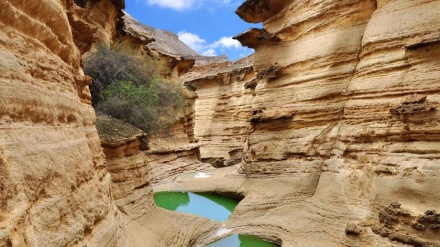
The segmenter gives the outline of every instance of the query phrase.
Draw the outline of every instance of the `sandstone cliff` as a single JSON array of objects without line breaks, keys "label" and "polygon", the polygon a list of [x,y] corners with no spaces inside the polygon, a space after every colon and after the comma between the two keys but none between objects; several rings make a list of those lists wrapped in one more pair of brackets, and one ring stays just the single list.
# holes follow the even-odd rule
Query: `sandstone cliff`
[{"label": "sandstone cliff", "polygon": [[181,75],[187,72],[192,68],[194,64],[207,64],[227,61],[225,57],[215,57],[201,56],[184,43],[178,39],[177,35],[169,31],[161,30],[142,24],[125,12],[123,12],[122,21],[122,27],[120,31],[120,36],[114,39],[115,43],[123,41],[133,46],[137,46],[137,49],[141,51],[141,54],[159,59],[163,66],[168,72],[164,74],[165,78],[170,79],[176,79]]},{"label": "sandstone cliff", "polygon": [[[237,12],[247,22],[263,22],[264,29],[252,29],[236,37],[244,44],[255,49],[255,56],[243,60],[195,68],[182,79],[195,92],[188,92],[189,106],[185,114],[170,131],[152,138],[146,147],[140,139],[144,134],[136,130],[115,139],[102,137],[105,157],[95,127],[95,115],[90,105],[89,78],[85,77],[80,66],[82,57],[97,43],[128,42],[142,54],[158,58],[169,71],[163,75],[173,81],[191,68],[195,62],[191,54],[181,54],[159,38],[173,35],[142,26],[122,13],[123,1],[71,1],[0,1],[0,246],[202,246],[231,233],[248,233],[288,246],[440,246],[439,215],[435,210],[440,210],[439,123],[440,29],[439,0],[318,0],[314,1],[246,0]],[[215,192],[244,198],[227,221],[222,224],[199,217],[166,211],[155,207],[152,200],[152,183],[155,190],[182,190]],[[221,169],[214,169],[198,159],[218,165],[241,164]],[[204,178],[194,177],[194,171],[206,171]]]},{"label": "sandstone cliff", "polygon": [[[440,51],[440,18],[437,13],[440,8],[440,1],[416,1],[402,0],[380,1],[364,0],[342,1],[325,0],[317,1],[261,1],[247,0],[236,12],[245,20],[251,22],[263,22],[263,29],[252,29],[236,37],[243,45],[254,48],[253,67],[256,73],[253,96],[247,95],[242,82],[231,80],[231,85],[223,85],[220,79],[236,74],[232,68],[226,74],[219,71],[216,75],[185,79],[189,83],[194,81],[196,94],[195,135],[201,142],[201,157],[227,157],[224,151],[231,150],[227,132],[212,114],[224,120],[243,109],[248,109],[249,132],[244,134],[244,160],[240,169],[249,179],[240,179],[237,175],[208,180],[204,186],[196,186],[194,181],[186,181],[179,186],[191,190],[211,190],[242,193],[246,195],[227,225],[237,230],[245,228],[251,229],[286,246],[392,246],[408,244],[416,246],[439,246],[440,242],[437,222],[438,216],[432,209],[439,210],[440,194],[436,190],[440,184],[439,149],[439,96],[438,92]],[[228,99],[250,97],[246,104],[230,107]],[[237,87],[236,91],[226,92],[224,87]],[[229,126],[241,127],[240,119]]]},{"label": "sandstone cliff", "polygon": [[[251,30],[236,37],[245,45],[255,48],[254,67],[258,75],[252,112],[252,129],[249,135],[243,167],[245,174],[253,177],[288,176],[296,179],[289,190],[295,194],[290,205],[296,224],[284,225],[295,235],[290,242],[296,246],[317,245],[353,245],[386,246],[398,243],[418,246],[439,245],[440,240],[436,224],[417,227],[424,212],[440,206],[440,193],[435,189],[440,185],[439,150],[439,80],[440,32],[439,1],[411,1],[407,0],[377,1],[263,1],[259,2],[248,0],[236,11],[245,21],[263,21],[264,30]],[[365,232],[359,237],[352,237],[341,231],[349,222],[365,226]],[[406,213],[391,213],[392,217],[385,220],[384,212],[390,212],[388,205],[395,201],[401,203],[394,208],[403,208]],[[249,216],[257,214],[249,209]]]},{"label": "sandstone cliff", "polygon": [[126,123],[119,120],[106,117],[98,117],[96,126],[101,140],[101,144],[106,157],[107,169],[111,176],[111,192],[118,208],[122,212],[128,217],[133,219],[143,215],[150,211],[154,208],[154,201],[150,184],[151,178],[151,169],[147,162],[147,158],[142,150],[145,145],[143,144],[146,134],[142,131]]},{"label": "sandstone cliff", "polygon": [[200,67],[195,67],[188,73],[183,76],[183,82],[197,94],[193,106],[195,110],[194,117],[194,136],[200,146],[200,157],[202,161],[218,166],[230,165],[240,163],[243,157],[243,148],[250,130],[250,120],[252,116],[251,110],[253,101],[253,95],[255,87],[255,73],[252,67],[252,56],[238,61],[214,64]]},{"label": "sandstone cliff", "polygon": [[[84,76],[80,66],[82,53],[89,47],[83,41],[84,36],[91,37],[87,31],[92,27],[100,33],[99,37],[109,37],[113,31],[104,24],[115,23],[116,3],[109,1],[102,1],[95,3],[84,2],[83,8],[70,1],[11,1],[1,0],[0,5],[0,136],[0,230],[3,239],[7,239],[14,246],[69,246],[76,245],[99,246],[126,246],[126,236],[120,215],[110,195],[110,177],[105,167],[104,158],[95,126],[95,115],[90,103],[90,96],[88,86],[90,79]],[[78,19],[78,17],[93,12],[99,4],[109,8],[107,13],[99,16],[104,19],[100,22],[89,23],[86,18]]]}]

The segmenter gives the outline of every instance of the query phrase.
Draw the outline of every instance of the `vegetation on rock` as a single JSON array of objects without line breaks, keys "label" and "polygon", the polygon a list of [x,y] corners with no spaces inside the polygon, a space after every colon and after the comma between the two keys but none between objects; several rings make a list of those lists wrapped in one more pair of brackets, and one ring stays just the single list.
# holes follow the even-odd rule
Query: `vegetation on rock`
[{"label": "vegetation on rock", "polygon": [[137,56],[124,46],[119,46],[114,49],[110,49],[104,46],[100,46],[90,57],[85,60],[84,67],[85,73],[94,79],[90,88],[92,96],[92,104],[98,114],[104,114],[129,123],[141,129],[150,134],[165,129],[175,122],[177,117],[178,112],[182,110],[184,98],[183,93],[183,89],[180,85],[164,80],[160,75],[160,67],[158,63],[151,58]]}]

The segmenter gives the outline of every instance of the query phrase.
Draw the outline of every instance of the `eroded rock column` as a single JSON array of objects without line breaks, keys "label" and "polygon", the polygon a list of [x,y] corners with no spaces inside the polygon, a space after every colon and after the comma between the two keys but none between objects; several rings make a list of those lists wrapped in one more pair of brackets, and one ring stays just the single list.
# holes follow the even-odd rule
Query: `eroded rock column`
[{"label": "eroded rock column", "polygon": [[70,245],[105,246],[125,246],[125,239],[119,215],[110,195],[110,177],[106,170],[98,136],[94,125],[95,119],[94,111],[89,103],[91,98],[86,85],[91,81],[84,76],[80,67],[80,52],[75,45],[65,3],[50,0],[38,1],[11,1],[1,0],[0,5],[0,141],[0,232],[9,231],[9,239],[13,246],[65,246]]},{"label": "eroded rock column", "polygon": [[[255,48],[254,67],[258,74],[253,109],[252,125],[243,170],[248,176],[257,178],[282,177],[298,179],[287,190],[294,194],[290,205],[297,227],[289,225],[290,233],[283,238],[298,246],[310,244],[323,245],[360,244],[375,246],[391,246],[398,244],[428,245],[439,241],[435,225],[427,226],[437,214],[435,210],[440,200],[440,194],[432,188],[438,188],[440,169],[438,165],[440,145],[438,140],[439,118],[438,68],[440,19],[436,13],[440,6],[438,1],[410,1],[406,0],[376,1],[361,0],[345,1],[254,1],[248,0],[236,11],[246,22],[264,22],[264,30],[253,29],[236,37],[245,45]],[[248,220],[257,215],[250,206],[242,211]],[[271,213],[281,214],[287,206],[282,206]]]}]

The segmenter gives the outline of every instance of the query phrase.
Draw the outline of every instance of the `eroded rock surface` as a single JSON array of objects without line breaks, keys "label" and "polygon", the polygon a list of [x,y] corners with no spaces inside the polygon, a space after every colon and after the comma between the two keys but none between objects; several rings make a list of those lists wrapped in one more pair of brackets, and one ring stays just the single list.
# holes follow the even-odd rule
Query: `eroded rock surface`
[{"label": "eroded rock surface", "polygon": [[[211,165],[202,163],[200,160],[200,144],[196,141],[194,133],[194,107],[190,106],[187,107],[183,116],[169,129],[160,132],[150,137],[148,145],[148,150],[145,152],[148,158],[152,171],[152,184],[158,184],[173,181],[179,175],[183,173],[190,172],[190,173],[202,170],[209,170],[214,168]],[[194,100],[195,94],[188,92],[187,104],[194,105]]]},{"label": "eroded rock surface", "polygon": [[243,158],[243,148],[248,136],[250,132],[250,119],[252,116],[251,108],[255,91],[256,76],[252,66],[252,58],[248,57],[239,61],[215,64],[208,66],[196,67],[184,76],[183,80],[187,87],[193,89],[197,96],[194,105],[194,137],[200,146],[200,157],[202,161],[219,167],[236,163],[240,163]]},{"label": "eroded rock surface", "polygon": [[98,117],[96,126],[101,140],[101,144],[106,157],[107,168],[111,176],[111,193],[119,210],[132,219],[140,217],[150,211],[154,208],[154,203],[152,189],[150,184],[151,178],[151,170],[149,166],[145,155],[142,149],[144,140],[146,134],[142,131],[126,123],[119,120],[106,117]]},{"label": "eroded rock surface", "polygon": [[[252,111],[261,113],[268,121],[255,122],[249,137],[246,162],[243,166],[245,173],[251,176],[277,175],[298,177],[298,186],[308,181],[316,186],[306,200],[316,205],[309,208],[309,212],[327,211],[323,216],[324,223],[332,214],[340,219],[353,217],[356,222],[366,222],[369,216],[377,213],[374,205],[399,201],[415,215],[439,204],[440,194],[431,189],[439,185],[438,177],[440,170],[438,163],[440,145],[437,136],[439,116],[436,110],[438,106],[438,66],[440,47],[434,42],[423,42],[439,35],[440,18],[434,13],[440,6],[438,1],[318,1],[314,3],[293,1],[276,15],[264,20],[264,29],[282,40],[275,45],[265,42],[255,46],[254,67],[257,72],[262,71],[269,66],[281,67],[277,77],[259,81]],[[342,244],[330,235],[339,236],[344,232],[335,224],[326,228],[329,235],[320,236],[337,245]],[[394,245],[373,237],[356,240],[369,245]],[[317,232],[325,223],[316,224],[305,216],[299,216],[307,226]],[[430,235],[423,235],[420,241],[438,243],[438,239]],[[423,96],[417,100],[408,99],[415,93]],[[413,110],[403,110],[402,105],[413,105]],[[405,117],[394,114],[392,110],[404,113]],[[292,116],[275,120],[273,116]],[[306,244],[306,240],[297,239],[298,243]],[[308,241],[316,241],[312,233]]]},{"label": "eroded rock surface", "polygon": [[[438,123],[439,119],[438,69],[440,52],[439,39],[440,19],[436,13],[440,6],[440,1],[416,1],[402,0],[380,1],[363,0],[343,1],[326,0],[316,1],[259,1],[247,0],[237,12],[244,19],[251,22],[263,21],[263,29],[253,29],[235,38],[254,49],[253,63],[256,79],[246,83],[247,87],[254,88],[251,106],[250,126],[244,149],[244,161],[239,169],[246,179],[234,173],[228,175],[230,180],[222,176],[204,180],[205,190],[213,189],[246,194],[246,198],[241,202],[228,225],[238,232],[251,232],[250,228],[269,239],[277,239],[285,246],[334,246],[351,245],[374,246],[396,246],[408,244],[419,246],[438,246],[439,239],[431,227],[408,223],[395,226],[385,238],[373,231],[382,209],[394,201],[399,201],[407,215],[422,215],[426,210],[435,209],[440,203],[440,194],[436,189],[440,184]],[[228,98],[235,94],[204,95],[196,88],[198,109],[210,111],[202,114],[207,116],[223,109],[221,105],[203,106],[201,102],[213,102],[215,98]],[[195,133],[199,130],[216,134],[217,126],[196,118]],[[199,139],[201,143],[213,140],[218,150],[227,149],[229,144],[215,139],[218,134],[206,135]],[[196,182],[188,181],[181,184],[185,189],[197,190]],[[206,78],[206,85],[217,83],[213,76]],[[227,111],[247,109],[248,105]],[[416,228],[431,228],[424,233]],[[215,86],[216,91],[224,86]]]},{"label": "eroded rock surface", "polygon": [[[286,0],[246,1],[237,12],[245,21],[265,23],[262,29],[253,29],[237,37],[242,43],[255,49],[254,57],[245,60],[194,68],[184,79],[188,87],[189,109],[170,131],[151,139],[143,151],[142,133],[135,130],[127,135],[102,142],[107,158],[106,163],[95,127],[94,112],[90,105],[89,79],[81,71],[81,56],[99,42],[108,44],[124,40],[138,46],[140,55],[157,56],[169,70],[166,79],[174,80],[189,69],[195,61],[173,53],[159,40],[154,46],[154,33],[123,25],[122,1],[53,1],[0,1],[0,245],[31,246],[203,246],[232,233],[251,234],[287,246],[440,246],[438,216],[440,197],[439,137],[440,19],[438,13],[440,2],[433,0],[322,0],[310,1]],[[204,218],[162,210],[153,206],[151,185],[157,190],[214,191],[221,194],[245,196],[229,219],[222,224]],[[216,164],[232,166],[216,170],[198,159]]]},{"label": "eroded rock surface", "polygon": [[[105,168],[104,158],[95,126],[95,115],[90,103],[90,94],[87,86],[91,80],[84,76],[80,64],[82,51],[77,48],[75,33],[80,25],[70,23],[78,7],[73,1],[9,1],[1,0],[0,5],[0,178],[0,232],[8,232],[8,241],[14,246],[71,246],[76,245],[99,246],[123,246],[127,244],[121,217],[111,197],[110,190],[110,177]],[[110,6],[114,6],[110,1],[100,1]]]},{"label": "eroded rock surface", "polygon": [[435,210],[427,210],[424,214],[417,216],[413,216],[409,210],[402,208],[400,203],[394,202],[389,205],[382,207],[379,213],[379,223],[372,227],[373,232],[383,237],[387,237],[391,240],[399,242],[403,244],[407,244],[415,246],[440,246],[438,243],[439,239],[438,235],[440,228],[439,219],[440,221],[440,214],[437,214]]}]

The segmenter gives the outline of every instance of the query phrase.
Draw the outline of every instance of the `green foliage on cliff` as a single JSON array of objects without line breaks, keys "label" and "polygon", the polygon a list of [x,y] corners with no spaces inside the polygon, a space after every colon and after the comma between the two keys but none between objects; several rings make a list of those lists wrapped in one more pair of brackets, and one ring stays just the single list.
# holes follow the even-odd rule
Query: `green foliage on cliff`
[{"label": "green foliage on cliff", "polygon": [[159,63],[148,57],[141,58],[135,55],[128,50],[123,48],[110,49],[104,46],[100,46],[97,51],[84,61],[84,70],[86,74],[92,77],[93,81],[90,87],[92,98],[92,104],[97,112],[106,115],[125,121],[145,131],[150,134],[166,128],[175,123],[178,112],[182,109],[184,100],[183,93],[183,89],[180,85],[163,80],[159,72],[160,68]]}]

